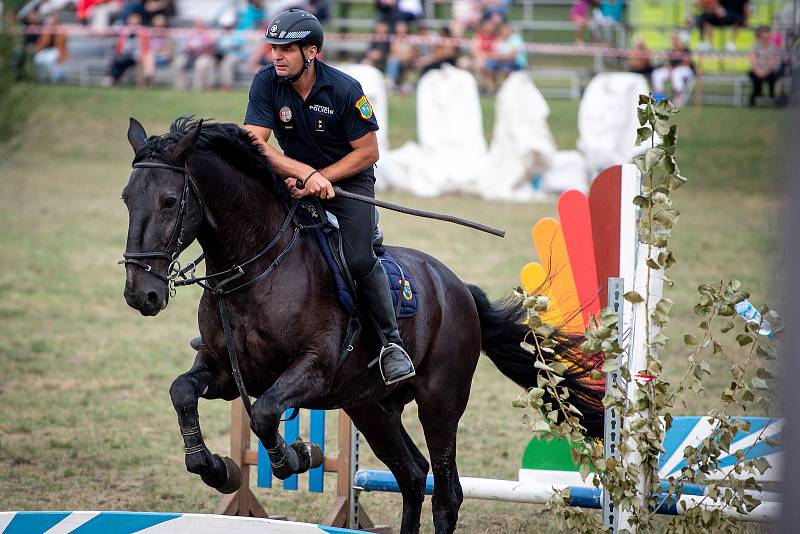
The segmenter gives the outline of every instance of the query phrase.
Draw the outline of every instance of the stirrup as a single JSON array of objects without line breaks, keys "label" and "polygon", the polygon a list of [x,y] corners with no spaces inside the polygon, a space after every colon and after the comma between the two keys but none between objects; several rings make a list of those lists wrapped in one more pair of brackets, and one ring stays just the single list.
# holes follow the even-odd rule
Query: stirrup
[{"label": "stirrup", "polygon": [[[415,376],[415,367],[408,353],[400,345],[390,342],[382,348],[377,358],[378,365],[382,379],[387,386]],[[392,347],[399,349],[406,357],[411,367],[410,371],[391,380],[387,381],[383,368],[383,360],[384,353]]]}]

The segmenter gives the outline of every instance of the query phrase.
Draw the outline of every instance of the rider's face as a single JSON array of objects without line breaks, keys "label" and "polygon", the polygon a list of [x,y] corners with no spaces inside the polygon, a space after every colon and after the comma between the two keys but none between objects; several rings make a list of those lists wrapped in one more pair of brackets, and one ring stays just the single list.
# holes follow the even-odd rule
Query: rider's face
[{"label": "rider's face", "polygon": [[306,59],[305,54],[313,54],[312,46],[307,46],[303,51],[297,43],[282,45],[272,45],[272,51],[273,61],[277,75],[283,77],[291,77],[300,74],[303,70]]}]

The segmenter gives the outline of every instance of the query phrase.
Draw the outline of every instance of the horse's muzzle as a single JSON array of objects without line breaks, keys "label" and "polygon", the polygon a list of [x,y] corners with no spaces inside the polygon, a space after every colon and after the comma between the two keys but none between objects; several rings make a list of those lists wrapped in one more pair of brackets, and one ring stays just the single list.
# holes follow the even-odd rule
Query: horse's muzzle
[{"label": "horse's muzzle", "polygon": [[144,316],[156,316],[161,310],[165,308],[168,302],[168,293],[165,286],[161,287],[157,285],[148,285],[149,287],[133,289],[130,285],[126,284],[124,295],[126,301],[129,306],[137,310]]}]

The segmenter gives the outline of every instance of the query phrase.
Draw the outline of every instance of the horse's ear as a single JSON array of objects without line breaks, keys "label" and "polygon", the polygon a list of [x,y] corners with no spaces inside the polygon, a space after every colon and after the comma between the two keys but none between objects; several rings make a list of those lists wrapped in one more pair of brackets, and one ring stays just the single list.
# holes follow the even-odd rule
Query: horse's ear
[{"label": "horse's ear", "polygon": [[138,153],[146,144],[147,135],[141,123],[134,118],[131,117],[127,134],[128,139],[135,153]]},{"label": "horse's ear", "polygon": [[185,162],[188,157],[194,148],[199,138],[202,128],[203,119],[200,119],[192,132],[183,136],[181,140],[172,147],[172,158],[177,162]]}]

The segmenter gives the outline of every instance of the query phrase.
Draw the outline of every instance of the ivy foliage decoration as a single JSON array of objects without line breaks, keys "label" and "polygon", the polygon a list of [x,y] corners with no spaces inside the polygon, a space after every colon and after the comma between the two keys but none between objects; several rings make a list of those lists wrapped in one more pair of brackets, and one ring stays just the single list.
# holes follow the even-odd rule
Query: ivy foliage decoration
[{"label": "ivy foliage decoration", "polygon": [[[609,384],[602,404],[615,407],[624,418],[620,447],[622,461],[605,457],[602,443],[586,439],[579,410],[570,403],[569,391],[562,385],[564,366],[553,361],[555,326],[541,320],[549,305],[548,298],[516,290],[528,311],[529,338],[522,345],[531,354],[539,375],[537,386],[515,400],[513,406],[527,410],[522,421],[543,439],[569,439],[572,458],[585,481],[590,471],[594,471],[593,484],[604,487],[619,510],[627,514],[627,524],[643,532],[665,528],[670,532],[740,532],[737,517],[745,516],[760,504],[754,493],[762,489],[755,477],[770,468],[766,458],[746,459],[749,450],[761,443],[773,444],[761,431],[750,448],[734,453],[735,462],[722,480],[710,480],[708,475],[721,469],[721,458],[728,454],[737,432],[750,430],[747,422],[731,414],[749,412],[756,406],[770,414],[769,395],[776,353],[773,338],[759,334],[759,324],[735,322],[736,304],[750,297],[737,280],[722,280],[699,285],[694,312],[700,319],[696,332],[683,335],[683,344],[671,343],[660,331],[669,321],[674,301],[650,294],[651,277],[660,276],[668,287],[674,285],[665,273],[678,262],[669,244],[680,214],[673,202],[672,193],[687,182],[675,159],[678,136],[674,116],[679,109],[667,100],[655,101],[652,96],[640,95],[637,110],[639,122],[635,144],[650,141],[650,147],[633,161],[643,176],[641,193],[632,200],[639,209],[638,234],[648,253],[646,294],[630,291],[623,296],[630,303],[650,311],[645,322],[646,346],[645,369],[629,370],[617,328],[618,316],[607,307],[587,327],[581,349],[584,354],[603,353],[603,372],[619,371],[624,383],[636,383],[634,399],[628,403],[626,393],[616,384]],[[686,447],[683,452],[687,464],[677,476],[669,477],[666,493],[660,493],[657,463],[666,431],[671,427],[673,410],[688,396],[704,392],[704,380],[711,372],[711,360],[731,361],[724,347],[729,344],[748,349],[745,361],[730,366],[730,382],[720,394],[718,405],[707,414],[713,432],[697,446]],[[587,533],[603,531],[600,514],[566,506],[566,492],[551,499],[548,506],[559,529]],[[686,369],[678,383],[670,384],[662,376],[662,363],[659,353],[668,350],[689,350]],[[694,504],[687,508],[681,499],[684,486],[689,483],[707,486],[706,496],[693,498]],[[682,514],[654,522],[658,510],[677,502]],[[773,336],[781,331],[780,315],[764,307],[761,315],[771,323]],[[591,372],[594,379],[601,380],[604,374],[598,369]],[[646,374],[646,380],[639,380],[631,374]]]}]

